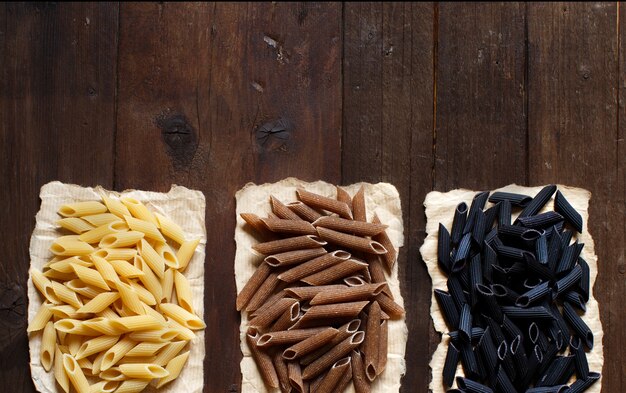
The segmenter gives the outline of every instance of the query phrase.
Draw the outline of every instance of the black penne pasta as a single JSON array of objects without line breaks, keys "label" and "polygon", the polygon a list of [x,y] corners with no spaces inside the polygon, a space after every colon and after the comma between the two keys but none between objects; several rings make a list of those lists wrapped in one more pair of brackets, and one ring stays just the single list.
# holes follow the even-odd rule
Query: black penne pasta
[{"label": "black penne pasta", "polygon": [[550,199],[557,189],[556,185],[549,185],[540,190],[539,192],[526,206],[522,211],[518,217],[518,220],[525,217],[532,216],[538,213],[545,205]]},{"label": "black penne pasta", "polygon": [[524,281],[522,285],[524,288],[529,290],[535,288],[540,285],[545,281],[540,278],[541,277],[529,277],[524,280]]},{"label": "black penne pasta", "polygon": [[501,392],[508,393],[518,393],[511,381],[504,368],[500,365],[496,374],[496,385],[497,389]]},{"label": "black penne pasta", "polygon": [[496,321],[491,318],[487,317],[489,318],[486,319],[488,327],[495,346],[495,343],[499,343],[503,341],[506,341],[506,338],[500,326]]},{"label": "black penne pasta", "polygon": [[531,202],[533,198],[527,195],[513,193],[503,192],[495,192],[488,198],[489,202],[496,203],[504,201],[508,201],[511,205],[519,207],[525,207]]},{"label": "black penne pasta", "polygon": [[511,380],[515,380],[517,376],[517,373],[515,369],[514,362],[511,355],[509,351],[509,347],[506,341],[502,341],[498,347],[497,352],[498,352],[498,356],[500,363]]},{"label": "black penne pasta", "polygon": [[478,362],[472,347],[471,343],[459,340],[459,349],[461,357],[461,362],[466,376],[470,378],[475,378],[479,376]]},{"label": "black penne pasta", "polygon": [[495,373],[498,362],[497,350],[493,341],[489,326],[484,331],[479,340],[476,346],[476,350],[478,351],[479,355],[482,359],[485,366],[486,372],[488,377],[492,377]]},{"label": "black penne pasta", "polygon": [[503,303],[508,304],[513,304],[519,296],[519,293],[518,293],[509,287],[505,286],[501,284],[492,284],[490,287],[499,304]]},{"label": "black penne pasta", "polygon": [[593,334],[587,325],[580,317],[577,313],[575,309],[568,302],[564,302],[563,307],[563,315],[564,319],[577,335],[582,339],[586,346],[589,350],[593,349],[593,340],[594,342]]},{"label": "black penne pasta", "polygon": [[555,230],[552,234],[549,241],[548,246],[548,266],[552,271],[556,270],[556,267],[561,255],[562,249],[561,245],[562,243],[562,238],[559,232]]},{"label": "black penne pasta", "polygon": [[486,315],[490,316],[492,318],[498,323],[502,323],[503,316],[501,308],[498,304],[494,295],[490,288],[485,285],[481,284],[477,284],[475,288],[478,299],[480,306],[484,311]]},{"label": "black penne pasta", "polygon": [[549,238],[551,237],[552,233],[554,233],[554,231],[559,232],[563,229],[564,223],[563,221],[556,223],[554,226],[547,228],[544,230],[544,234]]},{"label": "black penne pasta", "polygon": [[576,380],[575,382],[570,385],[570,390],[566,393],[581,393],[585,391],[601,378],[601,374],[596,372],[590,372],[588,378],[584,380],[580,379]]},{"label": "black penne pasta", "polygon": [[485,233],[489,231],[492,227],[499,212],[501,203],[499,202],[495,204],[495,205],[484,211],[485,217]]},{"label": "black penne pasta", "polygon": [[447,229],[441,224],[439,224],[438,241],[438,265],[446,274],[450,274],[451,270],[450,255],[450,235]]},{"label": "black penne pasta", "polygon": [[569,246],[573,236],[573,232],[568,230],[565,230],[561,232],[561,246],[562,252]]},{"label": "black penne pasta", "polygon": [[457,206],[455,210],[451,232],[451,240],[453,244],[458,244],[461,239],[466,222],[467,218],[467,214],[468,208],[466,203],[462,202]]},{"label": "black penne pasta", "polygon": [[472,327],[472,316],[470,304],[464,304],[459,317],[459,323],[458,328],[460,339],[467,342],[471,342]]},{"label": "black penne pasta", "polygon": [[482,248],[485,235],[486,225],[487,226],[485,213],[481,210],[477,210],[474,214],[474,223],[472,231],[472,237],[474,241],[478,248]]},{"label": "black penne pasta", "polygon": [[552,322],[548,327],[548,332],[553,342],[556,346],[558,351],[562,352],[566,349],[567,345],[565,338],[563,333],[555,322]]},{"label": "black penne pasta", "polygon": [[529,339],[532,344],[538,344],[539,335],[540,331],[538,326],[535,322],[531,322],[528,328],[528,337]]},{"label": "black penne pasta", "polygon": [[538,332],[537,337],[536,344],[539,345],[542,350],[546,351],[550,344],[550,343],[547,336],[544,332],[543,329],[539,329]]},{"label": "black penne pasta", "polygon": [[572,336],[570,339],[570,352],[574,357],[574,362],[576,373],[579,379],[587,379],[589,375],[589,368],[587,358],[580,339],[578,336]]},{"label": "black penne pasta", "polygon": [[498,265],[493,265],[492,268],[492,280],[494,283],[498,283],[504,285],[508,287],[511,281],[509,275],[508,271],[504,268]]},{"label": "black penne pasta", "polygon": [[492,389],[484,385],[467,378],[457,377],[456,380],[458,386],[469,393],[493,393]]},{"label": "black penne pasta", "polygon": [[575,243],[567,247],[563,253],[557,265],[556,273],[559,274],[569,271],[573,267],[579,256],[585,243],[579,243],[576,241]]},{"label": "black penne pasta", "polygon": [[[470,284],[470,273],[468,268],[465,268],[456,275],[458,278],[465,293],[469,296]],[[467,259],[471,261],[471,257]],[[469,303],[470,299],[468,299]]]},{"label": "black penne pasta", "polygon": [[550,311],[554,317],[554,321],[558,326],[560,331],[565,335],[569,335],[569,328],[562,315],[556,303],[552,302],[550,305]]},{"label": "black penne pasta", "polygon": [[461,271],[465,265],[465,260],[469,255],[471,247],[471,233],[466,233],[463,237],[460,242],[455,256],[452,264],[451,271],[454,273]]},{"label": "black penne pasta", "polygon": [[586,261],[582,257],[578,257],[578,265],[580,265],[582,270],[581,278],[579,283],[578,288],[585,302],[589,301],[590,289],[590,274],[589,267]]},{"label": "black penne pasta", "polygon": [[555,275],[554,271],[547,265],[539,263],[535,257],[532,253],[525,253],[524,255],[527,268],[539,277],[544,280],[552,280]]},{"label": "black penne pasta", "polygon": [[514,339],[514,338],[519,336],[522,337],[523,333],[522,332],[516,324],[507,317],[505,316],[504,315],[501,327],[503,331],[510,339]]},{"label": "black penne pasta", "polygon": [[[471,335],[471,338],[472,342],[475,342],[481,338],[485,331],[486,330],[481,327],[476,326],[472,327]],[[455,331],[451,331],[447,333],[449,337],[450,337],[452,341],[455,341],[459,339],[459,333],[456,329]]]},{"label": "black penne pasta", "polygon": [[483,210],[489,194],[488,192],[480,192],[475,195],[470,206],[468,217],[463,230],[463,234],[471,232],[474,227],[476,217],[476,213]]},{"label": "black penne pasta", "polygon": [[464,293],[460,282],[457,276],[454,275],[448,278],[447,285],[449,294],[451,295],[458,310],[460,311],[463,307],[463,305],[467,303],[467,299]]},{"label": "black penne pasta", "polygon": [[516,262],[507,268],[504,268],[504,272],[508,275],[518,275],[526,272],[527,271],[527,267],[525,263],[520,262]]},{"label": "black penne pasta", "polygon": [[512,259],[517,260],[524,260],[524,256],[525,250],[518,248],[507,246],[500,242],[494,241],[494,248],[497,254],[503,257]]},{"label": "black penne pasta", "polygon": [[513,306],[503,306],[502,311],[507,317],[514,319],[543,320],[551,320],[555,318],[552,315],[545,307],[539,306],[524,308]]},{"label": "black penne pasta", "polygon": [[542,363],[543,361],[543,354],[539,346],[535,345],[530,351],[527,360],[527,369],[526,373],[519,381],[519,385],[523,388],[528,387],[534,379],[536,372]]},{"label": "black penne pasta", "polygon": [[495,251],[485,241],[482,256],[482,268],[483,278],[488,281],[492,281],[493,265],[497,265],[497,255]]},{"label": "black penne pasta", "polygon": [[443,377],[443,381],[446,387],[451,387],[454,381],[455,376],[460,353],[454,344],[455,343],[449,342],[447,352],[442,373]]},{"label": "black penne pasta", "polygon": [[458,328],[459,322],[459,313],[454,301],[451,295],[443,290],[435,289],[434,293],[445,320],[447,323],[449,328],[454,329]]},{"label": "black penne pasta", "polygon": [[513,362],[515,366],[517,377],[518,375],[518,380],[523,378],[526,374],[528,370],[528,360],[522,344],[522,336],[518,334],[511,342],[509,348]]},{"label": "black penne pasta", "polygon": [[477,254],[470,260],[469,269],[469,281],[470,295],[471,305],[473,308],[478,299],[476,292],[476,284],[483,284],[483,278],[481,260],[481,254]]},{"label": "black penne pasta", "polygon": [[511,205],[510,201],[506,200],[501,201],[500,209],[498,215],[498,227],[512,224],[511,223]]},{"label": "black penne pasta", "polygon": [[548,246],[547,235],[544,234],[539,237],[535,243],[535,253],[537,262],[543,265],[548,265]]},{"label": "black penne pasta", "polygon": [[555,291],[554,295],[559,296],[563,294],[567,291],[574,286],[579,283],[582,276],[582,269],[579,264],[574,267],[564,276],[555,283]]},{"label": "black penne pasta", "polygon": [[537,370],[537,375],[542,376],[551,365],[558,352],[558,350],[555,344],[550,344],[543,352],[543,361],[540,365]]},{"label": "black penne pasta", "polygon": [[484,239],[484,243],[491,246],[493,243],[493,242],[497,237],[497,228],[494,227],[486,234]]},{"label": "black penne pasta", "polygon": [[553,386],[563,384],[569,379],[574,372],[574,367],[573,356],[558,356],[552,361],[550,365],[540,377],[534,387]]},{"label": "black penne pasta", "polygon": [[544,228],[552,226],[559,222],[564,220],[563,216],[558,213],[554,211],[550,211],[532,216],[523,217],[518,219],[519,221],[524,227],[536,229],[539,228]]},{"label": "black penne pasta", "polygon": [[550,282],[547,281],[531,289],[523,294],[516,300],[515,305],[519,307],[527,307],[531,304],[536,302],[550,295],[552,291],[550,287]]},{"label": "black penne pasta", "polygon": [[565,301],[578,308],[584,312],[586,312],[586,304],[582,295],[574,290],[570,290],[563,295],[563,301]]},{"label": "black penne pasta", "polygon": [[502,225],[498,227],[498,235],[502,241],[506,244],[518,244],[520,241],[520,239],[525,232],[529,230],[528,228],[522,226],[516,225]]},{"label": "black penne pasta", "polygon": [[557,191],[555,198],[555,202],[554,206],[556,212],[560,213],[565,219],[577,232],[582,233],[583,229],[583,222],[582,217],[571,205],[563,195],[560,191]]},{"label": "black penne pasta", "polygon": [[559,385],[555,386],[551,386],[537,387],[527,389],[525,393],[564,393],[569,392],[569,388],[568,385]]}]

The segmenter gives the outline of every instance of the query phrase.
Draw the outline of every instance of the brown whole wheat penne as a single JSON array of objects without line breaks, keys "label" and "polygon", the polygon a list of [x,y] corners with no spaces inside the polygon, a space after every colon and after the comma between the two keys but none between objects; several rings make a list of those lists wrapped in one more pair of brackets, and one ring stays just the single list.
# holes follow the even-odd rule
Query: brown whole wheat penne
[{"label": "brown whole wheat penne", "polygon": [[254,250],[264,255],[269,255],[281,253],[294,250],[310,248],[315,248],[323,246],[327,244],[327,242],[317,236],[311,235],[300,236],[287,238],[257,244],[252,247]]},{"label": "brown whole wheat penne", "polygon": [[274,291],[278,291],[273,294],[258,308],[252,312],[249,313],[249,319],[253,318],[263,313],[267,309],[279,300],[286,297],[287,293],[282,289],[280,287],[286,284],[280,283]]},{"label": "brown whole wheat penne", "polygon": [[337,329],[338,333],[332,341],[323,347],[316,351],[310,354],[305,356],[300,359],[300,363],[303,365],[307,365],[311,363],[345,339],[350,336],[357,332],[361,324],[361,319],[354,319],[349,322],[343,325]]},{"label": "brown whole wheat penne", "polygon": [[320,348],[328,343],[339,333],[337,329],[329,327],[313,336],[299,342],[284,350],[282,354],[283,358],[290,360],[296,359],[306,355]]},{"label": "brown whole wheat penne", "polygon": [[301,367],[298,361],[293,361],[288,363],[288,374],[291,387],[293,392],[300,393],[305,393],[305,388],[304,383],[302,378]]},{"label": "brown whole wheat penne", "polygon": [[388,351],[388,320],[382,320],[380,326],[380,333],[379,338],[380,336],[379,349],[378,351],[379,353],[377,371],[377,375],[380,375],[384,370],[386,368]]},{"label": "brown whole wheat penne", "polygon": [[269,229],[259,216],[255,214],[251,213],[241,213],[240,216],[255,232],[257,235],[261,236],[262,239],[267,240],[275,239],[277,237]]},{"label": "brown whole wheat penne", "polygon": [[[351,382],[352,380],[353,375],[352,368],[352,363],[350,360],[350,363],[347,369],[343,374],[341,378],[337,383],[331,392],[332,393],[344,393],[345,390]],[[349,357],[350,359],[351,361],[351,357]]]},{"label": "brown whole wheat penne", "polygon": [[317,377],[310,381],[310,387],[309,391],[310,393],[314,393],[319,392],[318,389],[319,386],[324,378],[325,374],[323,373],[317,376]]},{"label": "brown whole wheat penne", "polygon": [[358,221],[367,222],[366,212],[365,195],[364,187],[362,185],[354,196],[352,200],[352,208],[353,216],[354,220]]},{"label": "brown whole wheat penne", "polygon": [[337,361],[349,354],[352,350],[356,348],[363,342],[364,336],[364,332],[355,333],[338,344],[330,350],[307,366],[302,371],[302,375],[305,380],[314,378],[320,374]]},{"label": "brown whole wheat penne", "polygon": [[368,303],[368,301],[362,301],[358,302],[354,302],[332,304],[313,306],[308,310],[305,313],[294,326],[294,328],[305,326],[312,321],[321,321],[330,319],[353,318],[359,315],[361,311]]},{"label": "brown whole wheat penne", "polygon": [[377,301],[373,301],[369,307],[367,322],[365,333],[365,337],[362,348],[362,352],[364,356],[364,363],[366,376],[371,382],[378,376],[377,370],[379,354],[380,334],[381,308]]},{"label": "brown whole wheat penne", "polygon": [[373,223],[369,223],[361,221],[349,220],[334,216],[325,216],[318,219],[312,223],[313,226],[326,228],[344,233],[346,233],[361,236],[372,236],[377,235],[384,231],[389,226]]},{"label": "brown whole wheat penne", "polygon": [[351,357],[345,357],[335,362],[330,368],[328,372],[317,387],[316,392],[324,393],[328,392],[332,392],[334,388],[342,378],[343,375],[347,373],[351,363]]},{"label": "brown whole wheat penne", "polygon": [[280,283],[277,273],[270,273],[265,280],[253,295],[245,309],[248,312],[257,310],[269,298]]},{"label": "brown whole wheat penne", "polygon": [[342,250],[338,250],[333,252],[325,254],[321,256],[293,267],[285,271],[278,276],[280,280],[289,283],[295,282],[296,281],[344,261],[350,260],[351,254]]},{"label": "brown whole wheat penne", "polygon": [[274,196],[270,196],[270,202],[273,213],[278,217],[282,219],[293,220],[301,220],[303,219],[299,216]]},{"label": "brown whole wheat penne", "polygon": [[333,285],[317,286],[297,287],[287,288],[284,291],[290,296],[296,299],[301,301],[305,300],[309,300],[316,296],[318,293],[329,290],[341,289],[348,288],[344,285],[337,284]]},{"label": "brown whole wheat penne", "polygon": [[[394,247],[389,237],[385,230],[377,235],[373,236],[372,240],[376,241],[384,247],[387,251],[387,253],[382,255],[382,259],[383,259],[387,267],[389,272],[390,272],[396,260],[397,252]],[[382,223],[381,222],[377,215],[374,215],[372,222],[378,224]]]},{"label": "brown whole wheat penne", "polygon": [[348,248],[346,249],[361,251],[366,253],[379,254],[383,254],[387,253],[386,248],[380,243],[371,239],[347,234],[322,227],[317,227],[317,230],[319,237],[328,242],[334,244]]},{"label": "brown whole wheat penne", "polygon": [[300,200],[311,207],[321,209],[335,213],[342,217],[349,219],[352,218],[351,210],[347,203],[306,191],[303,189],[299,188],[296,192]]},{"label": "brown whole wheat penne", "polygon": [[336,303],[351,302],[365,300],[369,299],[379,294],[382,290],[385,284],[381,283],[376,284],[366,284],[358,286],[324,291],[317,294],[314,298],[310,300],[310,305],[318,305]]},{"label": "brown whole wheat penne", "polygon": [[278,377],[279,385],[281,392],[290,392],[291,388],[289,377],[287,364],[285,360],[281,355],[280,352],[276,352],[272,357],[272,361]]},{"label": "brown whole wheat penne", "polygon": [[275,303],[270,306],[262,313],[258,313],[256,317],[249,321],[249,326],[260,328],[264,328],[272,324],[276,320],[287,310],[291,308],[297,300],[289,298],[282,298]]},{"label": "brown whole wheat penne", "polygon": [[355,275],[353,276],[346,277],[342,280],[347,286],[352,287],[356,287],[368,284],[365,280],[361,275]]},{"label": "brown whole wheat penne", "polygon": [[399,319],[404,315],[405,311],[402,307],[393,301],[393,300],[383,293],[381,293],[374,298],[380,305],[382,310],[389,315],[391,319]]},{"label": "brown whole wheat penne", "polygon": [[300,318],[301,314],[300,306],[299,302],[296,302],[285,311],[268,330],[273,331],[281,331],[286,330],[296,323],[299,318]]},{"label": "brown whole wheat penne", "polygon": [[337,198],[338,201],[346,203],[352,212],[352,198],[347,191],[338,186],[336,186],[336,190]]},{"label": "brown whole wheat penne", "polygon": [[268,354],[260,350],[257,346],[257,341],[259,340],[260,336],[257,330],[252,328],[248,330],[246,336],[247,342],[258,369],[263,379],[268,386],[275,388],[279,387],[278,377],[271,358]]},{"label": "brown whole wheat penne", "polygon": [[300,201],[288,203],[287,207],[299,216],[307,221],[312,222],[323,216],[319,212]]},{"label": "brown whole wheat penne", "polygon": [[302,220],[294,220],[275,218],[263,218],[261,219],[268,228],[273,232],[278,233],[282,233],[290,235],[316,235],[317,233],[314,226],[310,223],[306,221]]},{"label": "brown whole wheat penne", "polygon": [[260,347],[267,347],[281,345],[289,345],[306,339],[326,329],[326,327],[317,328],[301,329],[296,329],[284,331],[277,331],[263,334],[259,339],[257,345]]},{"label": "brown whole wheat penne", "polygon": [[368,264],[351,259],[342,262],[321,271],[303,278],[300,280],[310,285],[323,285],[340,279],[353,274],[353,273],[367,269]]},{"label": "brown whole wheat penne", "polygon": [[355,393],[371,393],[371,388],[369,379],[365,376],[365,369],[363,361],[362,355],[358,349],[352,351],[351,357],[352,361],[352,376],[353,384],[355,388]]},{"label": "brown whole wheat penne", "polygon": [[[371,277],[372,282],[377,283],[383,282],[387,283],[386,279],[383,266],[380,255],[370,254],[366,256],[366,260],[369,265],[369,270]],[[382,291],[385,293],[393,300],[393,296],[388,286]]]},{"label": "brown whole wheat penne", "polygon": [[263,263],[257,267],[257,268],[242,290],[238,295],[236,301],[236,307],[238,311],[241,311],[249,302],[255,294],[259,288],[265,281],[271,272],[271,267],[264,263]]},{"label": "brown whole wheat penne", "polygon": [[328,253],[324,248],[318,247],[320,248],[315,248],[299,250],[290,251],[269,256],[265,258],[265,262],[269,265],[274,267],[295,265],[312,259]]}]

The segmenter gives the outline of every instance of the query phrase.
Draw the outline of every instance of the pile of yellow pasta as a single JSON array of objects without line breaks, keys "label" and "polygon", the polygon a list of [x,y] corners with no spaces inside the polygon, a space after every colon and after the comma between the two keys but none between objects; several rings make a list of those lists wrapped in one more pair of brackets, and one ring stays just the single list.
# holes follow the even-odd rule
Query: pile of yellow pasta
[{"label": "pile of yellow pasta", "polygon": [[[189,351],[183,352],[189,341],[195,337],[194,330],[205,329],[205,322],[194,313],[190,283],[183,274],[200,240],[187,240],[182,229],[170,219],[150,210],[139,201],[128,197],[117,198],[102,193],[102,203],[97,201],[80,202],[61,206],[59,226],[73,234],[56,238],[49,250],[56,256],[44,265],[43,272],[31,267],[31,279],[45,300],[28,327],[28,332],[42,332],[40,362],[47,372],[53,367],[56,381],[65,392],[70,392],[70,383],[78,393],[98,392],[130,393],[141,391],[155,379],[157,389],[177,378],[189,356]],[[87,377],[93,377],[98,381],[91,385]]]}]

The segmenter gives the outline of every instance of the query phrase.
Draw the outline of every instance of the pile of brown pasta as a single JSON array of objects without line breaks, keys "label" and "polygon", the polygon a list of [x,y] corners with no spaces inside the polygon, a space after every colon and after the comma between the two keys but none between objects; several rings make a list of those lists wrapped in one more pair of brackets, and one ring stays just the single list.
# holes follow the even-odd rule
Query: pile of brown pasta
[{"label": "pile of brown pasta", "polygon": [[386,227],[375,214],[371,221],[367,221],[365,194],[363,187],[352,197],[344,190],[338,187],[336,200],[300,189],[296,192],[299,200],[286,205],[272,196],[270,201],[273,214],[263,218],[251,213],[245,213],[240,215],[262,240],[252,248],[265,257],[237,297],[237,310],[248,313],[247,343],[266,385],[284,392],[343,392],[352,382],[357,393],[369,392],[371,384],[385,369],[387,358],[387,320],[403,317],[404,309],[395,302],[385,277],[385,269],[389,274],[398,254],[386,232]]}]

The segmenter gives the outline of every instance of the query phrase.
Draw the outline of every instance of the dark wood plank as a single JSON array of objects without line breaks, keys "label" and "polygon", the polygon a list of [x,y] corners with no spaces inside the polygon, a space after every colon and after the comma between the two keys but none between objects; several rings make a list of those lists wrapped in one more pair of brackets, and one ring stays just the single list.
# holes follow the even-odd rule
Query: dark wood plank
[{"label": "dark wood plank", "polygon": [[0,392],[31,392],[35,390],[30,377],[28,347],[26,332],[26,285],[29,262],[28,246],[31,233],[34,228],[34,217],[39,208],[39,189],[45,182],[56,180],[92,186],[99,184],[109,187],[113,185],[113,141],[115,126],[115,101],[118,9],[117,4],[0,4],[0,156],[2,160],[0,175],[4,185],[0,188],[0,200],[5,207],[0,213],[0,225],[8,234],[0,246],[0,330]]},{"label": "dark wood plank", "polygon": [[525,55],[525,8],[523,4],[475,3],[443,3],[439,5],[438,36],[436,135],[435,142],[435,190],[448,190],[461,187],[473,189],[490,189],[512,183],[522,184],[526,181]]},{"label": "dark wood plank", "polygon": [[347,184],[360,181],[376,182],[384,181],[395,185],[400,193],[405,231],[405,244],[399,256],[400,280],[407,313],[407,324],[410,332],[406,355],[407,372],[402,381],[402,392],[426,391],[429,379],[428,361],[433,348],[426,339],[433,330],[429,319],[430,295],[430,280],[419,254],[419,247],[424,237],[425,221],[422,203],[432,184],[433,100],[433,4],[383,3],[346,3],[344,10],[344,120],[342,147],[342,183]]},{"label": "dark wood plank", "polygon": [[599,301],[604,330],[604,348],[603,393],[624,391],[626,370],[626,340],[624,302],[626,291],[624,275],[625,207],[624,175],[623,125],[619,131],[617,125],[618,44],[616,3],[562,3],[558,4],[528,4],[529,75],[529,182],[533,184],[560,183],[586,188],[592,192],[589,223],[589,229],[594,238],[596,250],[599,260],[599,275],[594,291]]},{"label": "dark wood plank", "polygon": [[239,318],[234,302],[236,294],[233,275],[235,207],[234,193],[247,182],[275,181],[287,176],[296,176],[306,180],[322,179],[334,182],[340,181],[341,77],[341,9],[339,4],[123,4],[121,8],[118,129],[117,138],[116,189],[135,188],[165,191],[174,183],[202,190],[207,198],[207,268],[205,292],[205,318],[208,324],[205,366],[205,392],[240,391],[240,373]]}]

